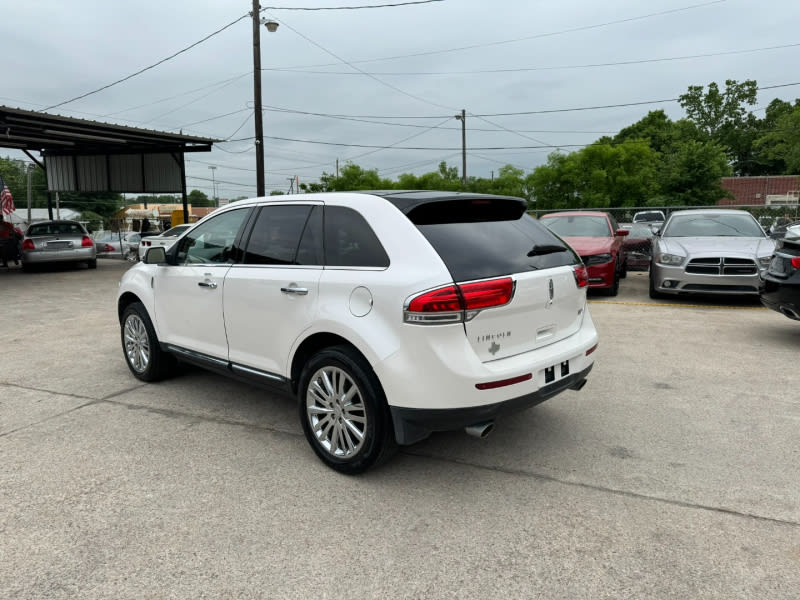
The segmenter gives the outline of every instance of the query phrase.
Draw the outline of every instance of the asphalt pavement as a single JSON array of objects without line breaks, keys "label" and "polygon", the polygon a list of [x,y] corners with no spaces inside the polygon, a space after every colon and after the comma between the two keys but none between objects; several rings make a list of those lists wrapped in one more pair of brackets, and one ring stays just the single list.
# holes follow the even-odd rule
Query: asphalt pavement
[{"label": "asphalt pavement", "polygon": [[33,273],[0,269],[0,589],[2,598],[645,598],[796,599],[800,593],[800,410],[798,362],[800,325],[749,300],[691,299],[649,300],[646,273],[630,273],[615,299],[592,294],[590,309],[601,336],[594,370],[582,392],[569,391],[533,409],[499,421],[493,435],[481,441],[459,432],[440,434],[404,450],[385,466],[359,477],[342,476],[322,466],[304,440],[293,400],[190,367],[161,384],[141,384],[130,375],[122,355],[115,305],[117,282],[129,264],[106,258],[94,270],[65,268]]}]

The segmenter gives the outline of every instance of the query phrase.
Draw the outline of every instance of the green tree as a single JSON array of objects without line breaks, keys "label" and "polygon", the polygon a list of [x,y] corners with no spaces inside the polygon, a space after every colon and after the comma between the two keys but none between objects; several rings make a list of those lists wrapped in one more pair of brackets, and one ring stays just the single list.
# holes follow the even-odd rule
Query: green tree
[{"label": "green tree", "polygon": [[774,126],[764,131],[755,143],[755,147],[762,161],[774,169],[773,173],[794,174],[800,173],[800,100],[794,107],[776,106],[774,117]]},{"label": "green tree", "polygon": [[209,199],[207,195],[201,191],[194,188],[187,196],[187,202],[194,207],[210,207],[214,206],[213,200]]},{"label": "green tree", "polygon": [[60,192],[60,206],[72,209],[82,213],[87,211],[95,213],[104,217],[110,217],[120,210],[124,204],[124,199],[122,195],[118,193],[106,192]]},{"label": "green tree", "polygon": [[325,183],[327,190],[343,191],[364,190],[391,189],[394,187],[393,181],[380,178],[376,169],[368,170],[361,167],[349,161],[340,171],[339,177],[329,177]]},{"label": "green tree", "polygon": [[669,205],[690,206],[713,205],[728,195],[721,185],[721,178],[732,174],[724,149],[716,142],[703,142],[695,140],[689,140],[678,144],[673,152],[665,156],[659,175],[661,193]]},{"label": "green tree", "polygon": [[703,86],[690,86],[687,92],[679,97],[679,102],[686,112],[688,119],[695,123],[700,131],[710,139],[720,144],[724,149],[737,174],[748,174],[753,164],[753,143],[757,134],[757,120],[745,107],[755,105],[757,98],[757,81],[747,80],[740,83],[735,80],[725,80],[725,90],[721,91],[715,82],[710,83],[706,92]]},{"label": "green tree", "polygon": [[553,153],[548,159],[548,163],[535,169],[530,181],[536,201],[536,209],[589,207],[594,208],[606,208],[628,206],[640,206],[659,192],[656,175],[658,171],[658,154],[652,150],[646,140],[632,140],[623,144],[596,143],[568,155]]},{"label": "green tree", "polygon": [[[27,163],[8,157],[4,158],[0,157],[0,175],[9,188],[17,208],[27,207]],[[37,166],[31,171],[31,206],[36,208],[47,207],[47,186],[45,172]]]}]

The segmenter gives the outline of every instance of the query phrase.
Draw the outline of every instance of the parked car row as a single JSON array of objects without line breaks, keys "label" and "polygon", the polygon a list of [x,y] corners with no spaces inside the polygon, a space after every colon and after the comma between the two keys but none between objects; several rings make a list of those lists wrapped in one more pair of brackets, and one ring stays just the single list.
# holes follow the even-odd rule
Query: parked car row
[{"label": "parked car row", "polygon": [[136,262],[140,260],[146,248],[160,245],[169,248],[185,230],[192,226],[188,224],[180,224],[164,232],[151,231],[147,232],[107,232],[95,238],[98,256],[121,256],[129,262]]}]

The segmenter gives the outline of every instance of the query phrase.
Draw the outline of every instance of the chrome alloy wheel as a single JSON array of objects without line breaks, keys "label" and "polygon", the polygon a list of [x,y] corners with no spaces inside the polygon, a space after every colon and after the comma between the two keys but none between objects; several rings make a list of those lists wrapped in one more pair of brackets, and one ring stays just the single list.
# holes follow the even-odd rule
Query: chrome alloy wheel
[{"label": "chrome alloy wheel", "polygon": [[143,373],[147,368],[150,361],[150,342],[144,322],[137,314],[130,314],[125,321],[124,328],[124,343],[126,356],[129,363],[134,370],[138,373]]},{"label": "chrome alloy wheel", "polygon": [[316,371],[311,378],[306,392],[306,414],[313,433],[320,445],[333,456],[339,458],[349,458],[358,453],[364,444],[367,427],[367,415],[359,387],[346,371],[334,366],[326,366]]}]

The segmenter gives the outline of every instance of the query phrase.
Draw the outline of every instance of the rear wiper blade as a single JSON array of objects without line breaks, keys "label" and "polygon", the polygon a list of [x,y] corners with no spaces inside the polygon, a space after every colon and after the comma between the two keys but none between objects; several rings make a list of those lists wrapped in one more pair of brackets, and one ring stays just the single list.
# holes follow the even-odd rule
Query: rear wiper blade
[{"label": "rear wiper blade", "polygon": [[567,248],[565,246],[550,244],[536,244],[527,254],[528,257],[538,256],[543,255],[567,251]]}]

